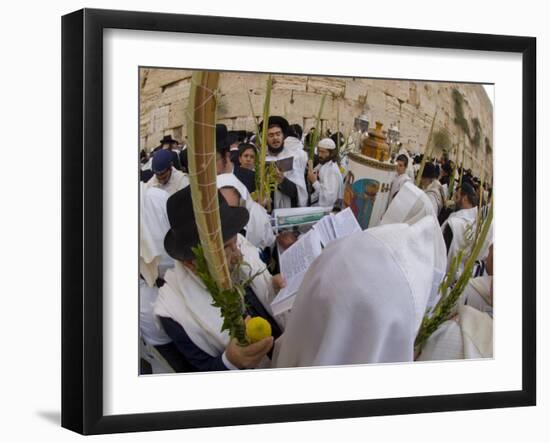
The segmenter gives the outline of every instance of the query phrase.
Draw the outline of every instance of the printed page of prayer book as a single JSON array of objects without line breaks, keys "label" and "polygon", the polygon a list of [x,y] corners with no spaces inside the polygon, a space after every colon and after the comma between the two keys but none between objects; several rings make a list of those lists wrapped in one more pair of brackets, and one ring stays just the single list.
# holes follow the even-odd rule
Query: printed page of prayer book
[{"label": "printed page of prayer book", "polygon": [[281,273],[286,280],[287,286],[280,291],[271,304],[273,314],[277,315],[290,309],[307,270],[316,257],[320,255],[322,250],[321,243],[318,232],[312,229],[298,239],[299,240],[282,253],[279,257]]}]

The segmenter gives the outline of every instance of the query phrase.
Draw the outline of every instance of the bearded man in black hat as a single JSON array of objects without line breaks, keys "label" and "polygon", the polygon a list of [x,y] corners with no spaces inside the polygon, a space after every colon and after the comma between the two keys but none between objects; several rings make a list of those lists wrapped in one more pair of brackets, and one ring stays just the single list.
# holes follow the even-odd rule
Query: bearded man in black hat
[{"label": "bearded man in black hat", "polygon": [[308,195],[305,180],[305,170],[307,163],[307,156],[303,156],[304,153],[290,147],[285,146],[285,139],[288,134],[289,125],[287,120],[279,116],[270,116],[268,120],[267,128],[264,127],[264,122],[260,122],[260,131],[267,130],[267,140],[268,154],[265,161],[276,161],[290,157],[293,158],[292,168],[285,172],[278,170],[277,173],[278,185],[273,197],[273,208],[286,208],[291,207],[306,206]]},{"label": "bearded man in black hat", "polygon": [[[253,368],[266,364],[266,357],[272,348],[273,342],[281,333],[281,328],[271,315],[266,307],[269,303],[268,288],[261,284],[254,284],[259,275],[254,278],[251,285],[246,288],[245,301],[246,311],[243,316],[261,316],[270,322],[273,335],[247,346],[240,346],[235,339],[231,339],[226,331],[222,331],[223,320],[220,309],[212,305],[213,299],[203,282],[197,274],[195,258],[191,248],[198,246],[200,241],[193,209],[190,186],[172,195],[167,202],[167,212],[170,228],[164,239],[165,250],[175,261],[175,267],[164,275],[165,284],[159,289],[159,295],[154,307],[154,313],[158,316],[165,331],[191,366],[198,371],[216,371],[220,370]],[[222,195],[218,192],[220,219],[226,259],[231,271],[237,271],[236,267],[242,262],[243,250],[239,245],[242,240],[238,234],[248,222],[249,216],[246,208],[229,206]]]}]

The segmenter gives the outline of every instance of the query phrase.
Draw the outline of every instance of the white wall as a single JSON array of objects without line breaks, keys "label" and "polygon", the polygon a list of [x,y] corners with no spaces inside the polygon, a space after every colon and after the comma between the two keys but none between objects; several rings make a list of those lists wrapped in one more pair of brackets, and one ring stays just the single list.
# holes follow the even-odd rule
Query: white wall
[{"label": "white wall", "polygon": [[[204,0],[200,2],[182,2],[131,0],[90,1],[4,2],[0,29],[3,59],[0,71],[3,173],[0,249],[2,288],[0,295],[2,314],[0,324],[4,346],[1,353],[0,399],[2,423],[0,434],[3,441],[71,441],[83,438],[59,427],[60,395],[60,15],[85,6],[90,7],[250,17],[397,27],[537,36],[538,40],[538,129],[539,165],[543,164],[542,139],[544,125],[550,118],[548,89],[543,91],[543,74],[550,75],[548,54],[550,47],[550,32],[541,2],[531,0],[507,5],[503,2],[491,4],[468,0],[445,5],[440,1],[416,1],[396,0],[390,3],[369,3],[346,0],[324,4],[280,0],[276,2]],[[548,386],[549,356],[548,343],[550,327],[542,314],[549,305],[540,295],[550,289],[550,285],[539,278],[539,406],[527,408],[314,422],[181,431],[100,437],[93,441],[113,439],[132,441],[256,441],[267,442],[296,441],[306,438],[310,441],[334,441],[352,438],[362,441],[383,441],[406,440],[431,442],[442,441],[543,441],[549,436],[550,392]],[[538,242],[548,250],[538,256],[544,260],[539,265],[538,275],[549,266],[548,235],[542,232]],[[548,204],[539,208],[539,225],[549,225]],[[548,196],[548,178],[542,179],[539,166],[539,194],[545,188]],[[32,142],[23,147],[25,137],[33,136]],[[543,101],[546,105],[546,114],[542,113]]]}]

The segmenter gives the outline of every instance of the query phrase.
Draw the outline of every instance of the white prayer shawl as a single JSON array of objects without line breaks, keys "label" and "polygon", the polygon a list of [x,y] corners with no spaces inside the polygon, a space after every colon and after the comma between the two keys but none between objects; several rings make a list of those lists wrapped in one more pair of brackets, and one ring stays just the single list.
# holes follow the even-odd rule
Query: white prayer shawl
[{"label": "white prayer shawl", "polygon": [[140,168],[142,171],[149,170],[152,168],[152,157],[151,157],[146,161],[148,162],[143,163]]},{"label": "white prayer shawl", "polygon": [[375,227],[332,242],[323,251],[310,267],[299,290],[284,333],[276,343],[273,367],[284,367],[412,361],[415,337],[426,308],[428,300],[441,281],[445,265],[445,249],[437,221],[433,216],[424,218],[414,225],[398,224]]},{"label": "white prayer shawl", "polygon": [[428,215],[435,216],[434,210],[431,201],[425,193],[410,181],[406,181],[402,186],[400,191],[390,203],[386,211],[381,220],[380,225],[395,223],[406,223],[410,225],[415,223],[419,220]]},{"label": "white prayer shawl", "polygon": [[[286,147],[286,138],[285,141],[285,145],[282,151],[277,155],[268,154],[266,158],[269,161],[278,160],[290,157],[294,157],[293,164],[293,169],[284,173],[284,176],[295,184],[297,188],[298,198],[298,206],[302,207],[307,205],[308,195],[305,180],[305,169],[307,166],[308,157],[304,150],[297,150],[295,146],[290,148]],[[291,199],[278,190],[274,191],[274,209],[291,207]]]},{"label": "white prayer shawl", "polygon": [[390,202],[400,190],[403,185],[408,182],[413,183],[412,179],[411,179],[407,173],[402,173],[404,174],[396,175],[391,184],[390,193]]},{"label": "white prayer shawl", "polygon": [[446,196],[443,188],[441,184],[438,180],[433,180],[427,188],[426,188],[425,192],[430,199],[434,208],[436,215],[438,215],[446,201]]},{"label": "white prayer shawl", "polygon": [[285,138],[284,143],[285,148],[288,148],[293,152],[297,151],[304,152],[304,145],[301,140],[298,139],[292,136],[290,136]]},{"label": "white prayer shawl", "polygon": [[[177,260],[174,269],[167,272],[165,276],[165,284],[159,289],[159,296],[155,305],[154,313],[158,316],[171,318],[182,326],[193,343],[212,357],[216,357],[222,354],[229,342],[229,335],[227,331],[221,332],[223,321],[220,308],[212,306],[212,298],[201,279]],[[272,299],[273,295],[268,291],[274,291],[268,277],[262,274],[255,279],[251,285],[252,289],[262,304],[269,310],[269,305],[263,302]],[[237,240],[245,259],[251,265],[253,273],[261,269],[255,259],[256,249],[239,234]]]},{"label": "white prayer shawl", "polygon": [[[465,248],[467,244],[467,240],[465,236],[468,225],[472,225],[472,233],[475,233],[476,225],[476,219],[478,210],[477,206],[469,209],[463,209],[453,213],[449,217],[441,227],[443,233],[445,230],[448,225],[453,233],[452,241],[448,253],[448,268],[450,265],[451,259],[457,254],[459,250]],[[490,226],[487,238],[481,249],[477,259],[483,259],[487,256],[489,248],[492,243],[492,226]],[[469,249],[468,249],[459,268],[457,276],[461,273],[468,256]]]},{"label": "white prayer shawl", "polygon": [[159,182],[155,174],[150,179],[146,184],[147,188],[154,187],[159,188],[165,191],[170,195],[188,186],[189,182],[188,175],[172,167],[172,172],[170,178],[167,183],[163,185],[159,183]]},{"label": "white prayer shawl", "polygon": [[235,188],[245,202],[246,208],[249,212],[249,223],[245,226],[246,234],[246,239],[250,241],[253,245],[262,250],[267,247],[271,247],[275,243],[275,238],[269,214],[263,207],[252,199],[245,185],[232,173],[217,175],[217,188],[227,187],[231,187]]},{"label": "white prayer shawl", "polygon": [[402,147],[401,148],[398,153],[397,156],[402,155],[402,154],[407,156],[408,160],[407,168],[406,170],[406,174],[414,183],[415,175],[415,171],[413,165],[413,159],[410,157],[408,152],[406,148]]},{"label": "white prayer shawl", "polygon": [[311,196],[311,199],[313,203],[312,206],[328,207],[333,207],[336,202],[343,197],[343,182],[341,173],[336,162],[330,161],[324,164],[318,164],[314,169],[318,174],[318,180],[312,185],[314,190]]},{"label": "white prayer shawl", "polygon": [[474,308],[481,312],[485,312],[492,316],[492,309],[493,311],[491,296],[491,288],[492,276],[479,276],[481,277],[471,278],[460,297],[457,304],[461,305],[465,304]]},{"label": "white prayer shawl", "polygon": [[488,314],[483,313],[468,305],[461,305],[458,309],[458,316],[451,320],[444,322],[427,340],[418,359],[420,361],[465,359],[493,358],[493,320]]},{"label": "white prayer shawl", "polygon": [[141,183],[140,196],[140,249],[139,268],[142,276],[150,287],[154,285],[156,280],[159,275],[159,265],[163,264],[165,268],[173,266],[173,260],[168,257],[164,249],[164,238],[170,227],[169,221],[167,216],[166,203],[169,195],[164,191],[158,188],[148,188]]}]

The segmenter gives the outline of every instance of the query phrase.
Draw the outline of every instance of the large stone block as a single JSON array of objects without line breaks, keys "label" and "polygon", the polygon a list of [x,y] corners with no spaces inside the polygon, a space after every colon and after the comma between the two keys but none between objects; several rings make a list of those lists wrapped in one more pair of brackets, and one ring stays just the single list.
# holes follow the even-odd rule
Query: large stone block
[{"label": "large stone block", "polygon": [[176,69],[150,69],[146,75],[141,77],[142,90],[149,91],[167,86],[172,83],[182,81],[180,80],[189,79],[192,75],[193,71]]},{"label": "large stone block", "polygon": [[301,92],[307,92],[307,85],[309,80],[308,76],[300,75],[273,75],[273,91],[282,90],[294,91]]},{"label": "large stone block", "polygon": [[169,105],[169,110],[168,117],[167,128],[174,128],[179,126],[186,125],[186,120],[188,104],[188,100],[179,100],[181,101],[174,102]]},{"label": "large stone block", "polygon": [[346,82],[344,79],[335,77],[325,77],[309,76],[307,83],[307,92],[312,92],[320,94],[326,94],[329,96],[344,97]]}]

